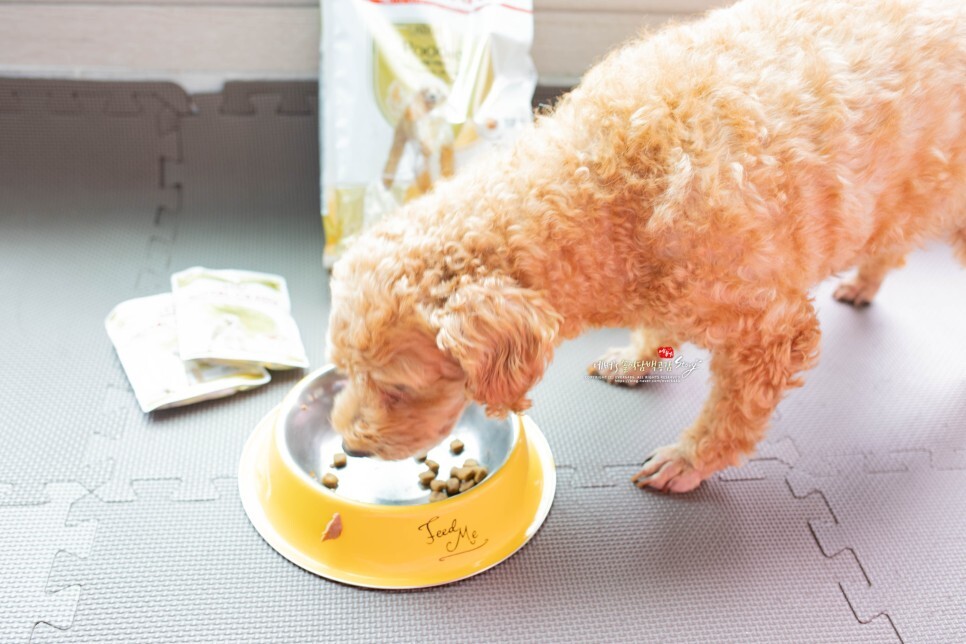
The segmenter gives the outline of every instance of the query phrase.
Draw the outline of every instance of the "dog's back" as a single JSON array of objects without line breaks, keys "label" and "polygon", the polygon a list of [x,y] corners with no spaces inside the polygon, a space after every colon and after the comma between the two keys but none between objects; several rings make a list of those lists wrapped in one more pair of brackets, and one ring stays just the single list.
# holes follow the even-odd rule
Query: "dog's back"
[{"label": "dog's back", "polygon": [[[601,194],[606,200],[642,204],[640,224],[652,232],[651,245],[694,258],[714,252],[717,239],[729,265],[744,265],[750,279],[761,279],[772,265],[805,288],[872,255],[905,251],[931,237],[952,236],[966,260],[964,233],[955,233],[966,225],[966,6],[959,0],[790,0],[746,0],[733,7],[714,11],[700,21],[674,27],[625,45],[592,70],[554,116],[556,127],[577,133],[575,145],[589,159],[601,185],[620,185],[621,194]],[[736,247],[744,249],[743,257],[732,256]]]}]

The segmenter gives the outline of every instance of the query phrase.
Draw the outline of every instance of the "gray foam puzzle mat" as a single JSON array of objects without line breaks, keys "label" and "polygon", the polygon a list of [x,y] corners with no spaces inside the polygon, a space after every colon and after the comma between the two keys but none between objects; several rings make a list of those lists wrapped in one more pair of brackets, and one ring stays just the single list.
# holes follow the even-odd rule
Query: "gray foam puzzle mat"
[{"label": "gray foam puzzle mat", "polygon": [[949,642],[966,640],[966,521],[960,497],[966,464],[966,336],[962,331],[966,274],[942,245],[915,253],[906,268],[889,276],[874,305],[858,311],[831,301],[832,280],[814,290],[823,332],[821,364],[781,404],[767,440],[748,465],[719,474],[690,496],[672,497],[637,490],[628,481],[642,458],[654,448],[673,441],[697,413],[708,390],[708,354],[689,345],[676,349],[696,369],[681,381],[626,390],[586,377],[587,364],[628,338],[624,330],[601,330],[564,344],[533,396],[532,416],[548,438],[558,465],[558,497],[543,529],[516,556],[484,574],[450,586],[414,591],[367,591],[320,579],[288,563],[261,540],[243,513],[234,477],[241,448],[253,427],[299,379],[301,372],[276,372],[268,386],[227,399],[149,415],[141,413],[102,326],[107,312],[122,300],[167,290],[169,273],[193,265],[260,270],[285,275],[311,364],[322,366],[328,300],[318,196],[317,87],[311,83],[229,83],[221,94],[193,96],[165,83],[89,83],[0,79],[0,356],[0,587],[0,642],[418,641],[461,638],[498,642],[890,642]]},{"label": "gray foam puzzle mat", "polygon": [[[916,641],[949,642],[966,641],[966,620],[964,614],[963,580],[966,575],[966,552],[959,544],[966,529],[966,506],[949,498],[966,483],[966,463],[950,468],[936,462],[928,450],[912,450],[890,453],[891,469],[863,474],[865,462],[849,457],[836,458],[838,476],[814,477],[797,469],[789,479],[796,495],[819,492],[833,513],[833,520],[813,521],[810,526],[824,553],[830,557],[849,549],[861,562],[868,579],[859,584],[840,582],[856,616],[863,622],[887,614],[899,633],[908,633]],[[950,494],[935,494],[934,490],[949,490]]]},{"label": "gray foam puzzle mat", "polygon": [[[161,184],[161,159],[177,156],[176,110],[188,108],[174,100],[175,107],[138,88],[96,84],[10,83],[0,83],[0,95],[16,98],[0,105],[0,298],[0,347],[6,368],[0,378],[4,404],[0,422],[4,448],[0,453],[0,480],[15,485],[8,503],[35,503],[44,499],[44,485],[51,480],[85,480],[84,452],[92,433],[115,435],[122,432],[130,402],[128,386],[110,347],[103,344],[103,320],[109,309],[123,299],[155,291],[167,269],[167,251],[174,242],[169,225],[178,207],[178,192]],[[114,105],[127,106],[124,112],[109,111]]]},{"label": "gray foam puzzle mat", "polygon": [[33,625],[42,622],[55,629],[65,629],[71,626],[80,591],[79,584],[65,585],[56,590],[50,590],[47,584],[51,563],[60,553],[83,557],[89,555],[97,525],[92,522],[82,522],[69,527],[66,521],[73,502],[87,495],[87,490],[75,483],[53,483],[46,487],[48,502],[29,506],[0,506],[0,549],[4,554],[0,559],[3,564],[3,587],[0,593],[0,637],[3,641],[26,641],[30,636]]},{"label": "gray foam puzzle mat", "polygon": [[[484,641],[540,641],[552,635],[554,641],[781,641],[787,633],[803,632],[820,641],[881,642],[892,637],[888,623],[859,624],[842,598],[835,580],[861,583],[861,574],[847,558],[825,559],[805,528],[809,519],[827,519],[823,505],[796,501],[782,481],[733,482],[702,491],[683,504],[653,494],[643,500],[633,487],[585,492],[567,485],[558,500],[557,515],[522,553],[485,575],[443,588],[391,593],[358,589],[321,581],[266,552],[257,534],[237,518],[240,507],[228,481],[218,485],[224,497],[212,501],[170,503],[173,483],[135,483],[138,499],[130,503],[103,503],[91,496],[74,505],[69,522],[96,522],[103,549],[96,544],[87,558],[57,557],[49,580],[51,591],[74,583],[83,587],[74,623],[68,631],[47,630],[36,640],[129,641],[144,633],[145,625],[136,619],[117,620],[118,611],[139,612],[150,606],[151,631],[166,641],[301,641],[311,634],[332,641],[423,641],[426,631],[453,636],[467,632]],[[790,552],[810,564],[806,575],[783,576],[781,571]],[[167,547],[156,553],[131,537],[147,532]],[[750,493],[759,503],[734,513],[734,499]],[[605,579],[626,592],[598,593],[593,580]],[[728,538],[722,540],[704,524],[727,526]],[[838,609],[818,621],[814,615],[831,607]],[[624,503],[628,510],[615,518],[613,509]],[[693,614],[693,605],[701,605],[703,614]]]}]

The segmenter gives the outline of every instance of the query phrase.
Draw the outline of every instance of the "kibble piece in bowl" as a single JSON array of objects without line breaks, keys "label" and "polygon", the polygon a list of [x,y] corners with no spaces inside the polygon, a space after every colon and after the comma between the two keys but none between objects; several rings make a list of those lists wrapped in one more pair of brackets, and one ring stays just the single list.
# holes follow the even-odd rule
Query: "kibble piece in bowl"
[{"label": "kibble piece in bowl", "polygon": [[446,483],[446,490],[449,494],[454,495],[459,492],[460,484],[460,479],[453,477],[448,479]]},{"label": "kibble piece in bowl", "polygon": [[346,454],[342,453],[336,453],[333,457],[332,467],[341,469],[346,466],[347,462],[347,458]]},{"label": "kibble piece in bowl", "polygon": [[435,473],[439,472],[440,465],[436,462],[432,460],[428,459],[425,462],[426,467],[431,470]]},{"label": "kibble piece in bowl", "polygon": [[419,476],[420,483],[424,486],[429,486],[431,482],[436,478],[436,472],[431,470],[427,470],[420,473]]},{"label": "kibble piece in bowl", "polygon": [[452,454],[457,455],[462,453],[464,449],[464,443],[458,439],[454,439],[450,444],[450,450]]},{"label": "kibble piece in bowl", "polygon": [[338,477],[330,473],[326,473],[322,478],[321,481],[324,486],[330,489],[336,489],[338,486]]}]

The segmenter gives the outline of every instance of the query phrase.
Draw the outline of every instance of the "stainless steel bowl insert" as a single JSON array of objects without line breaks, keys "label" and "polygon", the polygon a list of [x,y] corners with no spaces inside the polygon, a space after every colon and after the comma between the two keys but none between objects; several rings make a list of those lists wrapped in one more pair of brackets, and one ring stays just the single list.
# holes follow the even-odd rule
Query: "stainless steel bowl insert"
[{"label": "stainless steel bowl insert", "polygon": [[[310,374],[297,385],[285,400],[279,414],[279,446],[283,458],[313,484],[322,487],[320,481],[325,473],[334,473],[340,481],[334,493],[346,499],[382,505],[411,505],[428,503],[430,491],[419,484],[418,474],[426,470],[426,466],[412,458],[390,461],[367,457],[348,457],[346,466],[340,469],[331,467],[333,456],[342,451],[342,438],[331,426],[330,415],[334,398],[345,384],[345,379],[330,366]],[[447,479],[452,466],[460,467],[466,459],[474,459],[487,468],[491,478],[506,460],[518,438],[518,424],[512,414],[506,421],[487,418],[482,407],[472,403],[465,411],[449,436],[429,451],[429,458],[440,464],[439,479]],[[455,439],[461,440],[465,446],[461,455],[450,454],[449,443]]]}]

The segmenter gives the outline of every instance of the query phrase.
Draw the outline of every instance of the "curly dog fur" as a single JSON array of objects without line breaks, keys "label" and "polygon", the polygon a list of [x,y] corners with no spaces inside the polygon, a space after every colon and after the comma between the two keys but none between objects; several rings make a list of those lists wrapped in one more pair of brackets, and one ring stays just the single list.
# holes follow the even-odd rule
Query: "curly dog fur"
[{"label": "curly dog fur", "polygon": [[528,409],[527,391],[540,379],[557,343],[596,326],[632,327],[633,343],[618,353],[631,361],[653,359],[657,346],[691,342],[711,350],[712,391],[702,411],[676,444],[657,450],[635,478],[639,485],[680,492],[692,489],[708,476],[753,451],[781,397],[817,359],[820,331],[808,290],[828,276],[858,266],[857,276],[840,287],[835,297],[858,305],[870,302],[887,271],[902,264],[904,255],[930,238],[948,239],[966,263],[966,13],[960,0],[749,0],[626,44],[595,66],[551,114],[542,115],[510,151],[479,163],[388,218],[362,237],[333,269],[330,357],[351,379],[334,407],[333,422],[350,448],[398,459],[440,441],[470,399],[484,404],[495,415]]}]

